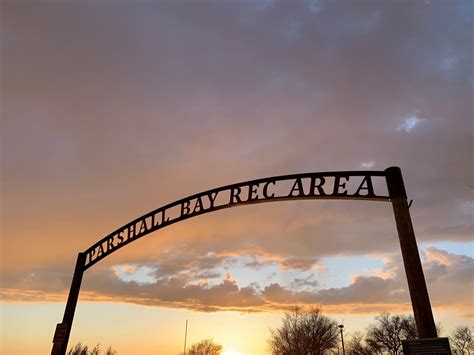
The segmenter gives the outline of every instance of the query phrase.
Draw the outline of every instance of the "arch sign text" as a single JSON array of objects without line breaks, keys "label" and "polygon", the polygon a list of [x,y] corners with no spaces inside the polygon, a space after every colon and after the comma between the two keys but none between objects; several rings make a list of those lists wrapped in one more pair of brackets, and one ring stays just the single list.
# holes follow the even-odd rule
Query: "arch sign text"
[{"label": "arch sign text", "polygon": [[328,199],[344,199],[392,202],[409,288],[415,318],[420,338],[436,338],[437,336],[429,299],[410,216],[405,189],[400,169],[396,167],[391,167],[383,171],[355,171],[317,172],[270,177],[243,182],[216,188],[186,197],[163,206],[129,222],[103,238],[78,255],[76,266],[63,320],[56,329],[53,345],[52,354],[65,354],[84,271],[112,253],[132,242],[148,234],[175,223],[210,212],[243,205],[291,200]]}]

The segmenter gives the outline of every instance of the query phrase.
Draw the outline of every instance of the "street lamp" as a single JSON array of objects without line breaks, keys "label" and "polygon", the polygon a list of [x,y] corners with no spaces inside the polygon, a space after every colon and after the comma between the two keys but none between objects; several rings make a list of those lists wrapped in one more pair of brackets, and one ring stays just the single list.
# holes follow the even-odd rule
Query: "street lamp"
[{"label": "street lamp", "polygon": [[344,324],[343,326],[342,324],[338,326],[340,330],[341,336],[342,345],[343,355],[345,355],[345,350],[344,343],[343,332]]}]

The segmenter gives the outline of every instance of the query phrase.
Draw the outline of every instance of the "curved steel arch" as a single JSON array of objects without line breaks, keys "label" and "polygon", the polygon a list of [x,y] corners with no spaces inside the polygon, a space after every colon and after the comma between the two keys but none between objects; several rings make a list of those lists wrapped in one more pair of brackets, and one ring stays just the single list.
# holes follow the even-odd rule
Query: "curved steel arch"
[{"label": "curved steel arch", "polygon": [[[53,341],[52,354],[65,354],[84,271],[120,248],[142,237],[167,226],[199,215],[223,209],[244,205],[291,200],[320,199],[348,199],[392,202],[415,318],[420,338],[433,338],[437,337],[433,316],[408,207],[406,193],[400,168],[390,167],[383,171],[353,171],[317,172],[276,176],[247,181],[215,188],[183,198],[156,209],[128,223],[101,239],[83,252],[79,253],[62,323],[58,324]],[[372,180],[373,176],[385,178],[389,195],[376,195]],[[292,187],[286,191],[276,191],[277,184],[284,181],[292,182]],[[350,189],[346,184],[353,177],[359,177],[358,184]],[[173,218],[168,214],[174,210],[180,210]],[[330,183],[326,178],[331,178]]]},{"label": "curved steel arch", "polygon": [[[356,200],[389,201],[389,196],[375,194],[373,186],[372,177],[385,177],[385,171],[341,171],[337,172],[317,172],[277,176],[258,179],[223,186],[188,196],[158,208],[139,217],[119,228],[98,241],[84,251],[86,255],[85,270],[122,247],[144,236],[170,225],[193,217],[223,209],[252,204],[293,200],[318,199],[349,199]],[[293,183],[293,187],[285,193],[278,195],[270,190],[270,184],[274,189],[281,181],[289,181]],[[357,187],[351,191],[346,188],[346,184],[352,176],[361,178]],[[178,207],[180,211],[178,216],[170,219],[167,212]],[[225,203],[216,204],[218,196],[222,198],[222,194],[227,194]],[[334,178],[334,184],[328,184],[327,178]]]}]

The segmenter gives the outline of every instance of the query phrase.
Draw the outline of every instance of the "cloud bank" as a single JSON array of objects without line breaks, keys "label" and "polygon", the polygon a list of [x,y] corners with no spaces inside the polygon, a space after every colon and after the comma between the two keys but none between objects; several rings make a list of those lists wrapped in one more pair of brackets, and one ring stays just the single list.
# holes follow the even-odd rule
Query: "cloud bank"
[{"label": "cloud bank", "polygon": [[[255,283],[243,286],[228,272],[224,275],[216,270],[225,265],[241,266],[245,260],[238,256],[222,256],[209,255],[190,263],[168,263],[148,266],[149,273],[153,273],[152,278],[145,282],[138,279],[126,281],[116,268],[103,268],[93,272],[84,281],[82,300],[120,302],[151,306],[181,307],[204,312],[224,311],[256,312],[285,310],[295,304],[304,305],[321,304],[327,312],[340,314],[353,313],[377,313],[382,311],[409,312],[411,308],[404,270],[399,256],[385,258],[383,270],[372,270],[372,275],[354,275],[350,285],[338,288],[321,288],[311,275],[304,280],[296,278],[288,285],[270,281],[263,285]],[[424,253],[424,268],[433,308],[442,310],[451,309],[463,316],[472,317],[472,289],[474,285],[474,278],[472,274],[474,258],[452,254],[434,247],[428,247]],[[61,301],[67,285],[67,277],[63,278],[62,284],[54,274],[43,272],[25,277],[21,283],[12,282],[11,288],[2,290],[2,299],[10,302],[41,301]],[[281,268],[288,267],[276,260],[266,260],[266,264],[276,264]],[[121,268],[130,274],[136,273],[140,267]],[[20,286],[24,289],[14,288]]]}]

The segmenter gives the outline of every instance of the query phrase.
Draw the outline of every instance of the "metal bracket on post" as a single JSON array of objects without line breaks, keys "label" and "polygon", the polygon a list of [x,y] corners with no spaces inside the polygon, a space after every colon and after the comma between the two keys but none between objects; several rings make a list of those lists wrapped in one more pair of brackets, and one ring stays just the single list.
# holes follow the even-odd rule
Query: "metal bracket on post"
[{"label": "metal bracket on post", "polygon": [[419,338],[423,339],[432,338],[437,338],[437,333],[430,302],[417,245],[409,210],[409,206],[407,202],[407,196],[400,168],[398,167],[391,167],[385,170],[387,185],[394,212],[405,270],[407,278],[412,305]]},{"label": "metal bracket on post", "polygon": [[59,323],[56,328],[55,334],[53,340],[53,347],[50,355],[65,355],[67,350],[68,343],[75,311],[77,303],[85,265],[86,257],[86,253],[79,253],[78,255],[74,273],[68,298],[62,323]]}]

